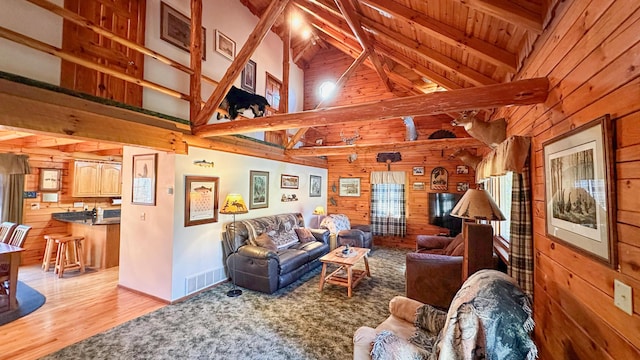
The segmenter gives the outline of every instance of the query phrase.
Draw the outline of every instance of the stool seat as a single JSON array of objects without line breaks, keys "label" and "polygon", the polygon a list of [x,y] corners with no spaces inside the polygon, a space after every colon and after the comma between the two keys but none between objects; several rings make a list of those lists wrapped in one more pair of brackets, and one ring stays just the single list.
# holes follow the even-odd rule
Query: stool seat
[{"label": "stool seat", "polygon": [[56,249],[55,240],[61,238],[72,235],[67,233],[56,233],[52,234],[48,234],[44,235],[45,243],[45,249],[43,258],[42,267],[43,271],[48,272],[52,264],[55,269],[56,258],[52,257],[52,252]]},{"label": "stool seat", "polygon": [[[75,236],[71,235],[55,239],[55,241],[58,245],[58,249],[56,259],[56,263],[54,272],[57,273],[59,278],[63,278],[64,271],[78,269],[81,273],[85,273],[84,256],[84,252],[82,248],[82,244],[83,236]],[[73,250],[73,259],[70,259],[69,252]],[[73,249],[69,249],[69,244],[73,244]]]}]

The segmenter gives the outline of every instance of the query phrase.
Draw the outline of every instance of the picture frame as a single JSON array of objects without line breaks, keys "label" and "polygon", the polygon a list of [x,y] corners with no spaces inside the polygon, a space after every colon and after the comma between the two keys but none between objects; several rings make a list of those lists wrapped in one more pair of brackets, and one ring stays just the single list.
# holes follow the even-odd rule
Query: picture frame
[{"label": "picture frame", "polygon": [[425,170],[423,166],[418,166],[420,167],[413,167],[413,172],[412,172],[414,176],[423,176],[425,174]]},{"label": "picture frame", "polygon": [[241,88],[244,90],[255,94],[256,88],[256,72],[257,66],[255,62],[251,60],[249,60],[242,71],[241,80]]},{"label": "picture frame", "polygon": [[185,208],[184,227],[210,223],[214,223],[218,221],[218,202],[219,178],[207,176],[185,176]]},{"label": "picture frame", "polygon": [[57,192],[61,190],[61,169],[56,169],[44,168],[40,169],[39,184],[39,190],[42,192]]},{"label": "picture frame", "polygon": [[281,185],[280,187],[284,189],[298,189],[299,187],[299,177],[295,175],[293,175],[281,174]]},{"label": "picture frame", "polygon": [[222,55],[232,61],[235,59],[236,53],[236,43],[229,37],[225,35],[217,29],[215,31],[215,50]]},{"label": "picture frame", "polygon": [[459,174],[468,174],[469,172],[469,167],[466,165],[457,165],[456,168],[456,173]]},{"label": "picture frame", "polygon": [[339,178],[339,196],[350,197],[360,197],[360,187],[361,185],[360,178]]},{"label": "picture frame", "polygon": [[[163,2],[161,2],[161,7],[160,38],[165,41],[185,51],[190,52],[190,39],[191,29],[190,31],[191,22],[190,18]],[[205,27],[202,27],[202,59],[206,61],[206,31]]]},{"label": "picture frame", "polygon": [[274,76],[268,72],[266,72],[265,89],[265,97],[271,108],[272,108],[276,111],[280,111],[280,91],[282,87],[282,82]]},{"label": "picture frame", "polygon": [[414,182],[413,185],[413,190],[418,191],[424,191],[425,189],[425,183],[423,182]]},{"label": "picture frame", "polygon": [[141,205],[155,206],[156,202],[156,194],[157,154],[151,154],[133,155],[132,188],[132,204]]},{"label": "picture frame", "polygon": [[269,172],[265,171],[260,171],[250,170],[250,188],[249,205],[249,209],[253,209],[268,208],[269,204]]},{"label": "picture frame", "polygon": [[607,114],[568,132],[543,143],[543,159],[545,186],[546,236],[569,246],[614,268],[617,266],[616,214],[614,168],[614,153],[613,149],[614,129],[613,122]]},{"label": "picture frame", "polygon": [[464,192],[468,190],[469,188],[469,183],[467,182],[458,182],[456,188],[457,191],[460,192]]},{"label": "picture frame", "polygon": [[448,190],[448,171],[443,167],[436,167],[431,171],[430,186],[431,190]]},{"label": "picture frame", "polygon": [[320,176],[314,175],[310,175],[309,190],[309,196],[312,197],[320,197],[321,195],[322,183],[322,177]]}]

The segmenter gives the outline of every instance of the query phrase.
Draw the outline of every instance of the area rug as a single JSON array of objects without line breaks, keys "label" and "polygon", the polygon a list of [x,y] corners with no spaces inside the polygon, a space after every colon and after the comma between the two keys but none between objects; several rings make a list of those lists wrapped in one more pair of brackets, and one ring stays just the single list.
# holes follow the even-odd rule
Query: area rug
[{"label": "area rug", "polygon": [[43,359],[341,359],[353,358],[352,336],[357,328],[364,325],[374,327],[388,317],[388,303],[392,297],[405,294],[404,275],[406,250],[390,249],[376,249],[369,260],[372,276],[363,280],[354,290],[352,298],[347,297],[347,288],[326,284],[323,291],[319,291],[319,269],[315,269],[293,284],[270,295],[243,289],[243,294],[236,298],[227,297],[226,292],[232,288],[227,282],[184,302],[165,307],[70,346],[48,356]]},{"label": "area rug", "polygon": [[0,326],[15,320],[31,313],[41,307],[47,299],[39,292],[20,281],[17,282],[16,298],[18,303],[18,308],[10,311],[0,313]]}]

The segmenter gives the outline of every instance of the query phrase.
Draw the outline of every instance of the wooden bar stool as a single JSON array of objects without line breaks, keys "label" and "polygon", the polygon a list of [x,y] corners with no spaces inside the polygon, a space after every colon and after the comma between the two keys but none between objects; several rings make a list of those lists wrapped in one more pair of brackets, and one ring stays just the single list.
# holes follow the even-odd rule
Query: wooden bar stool
[{"label": "wooden bar stool", "polygon": [[[54,240],[58,245],[55,268],[54,272],[57,273],[59,278],[62,278],[65,270],[79,269],[80,273],[84,273],[85,269],[84,262],[84,253],[82,247],[83,236],[67,236]],[[69,243],[73,243],[74,258],[73,261],[69,257]]]},{"label": "wooden bar stool", "polygon": [[61,238],[72,235],[70,234],[61,234],[57,233],[55,234],[48,234],[43,236],[46,242],[42,265],[42,269],[47,273],[52,264],[55,269],[56,259],[52,257],[52,252],[56,249],[55,240]]}]

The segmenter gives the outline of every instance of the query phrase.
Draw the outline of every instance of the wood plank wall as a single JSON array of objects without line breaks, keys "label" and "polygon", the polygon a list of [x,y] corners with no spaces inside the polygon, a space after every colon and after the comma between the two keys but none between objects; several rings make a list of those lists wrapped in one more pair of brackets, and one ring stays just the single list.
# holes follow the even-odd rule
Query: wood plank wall
[{"label": "wood plank wall", "polygon": [[[25,176],[25,191],[37,191],[37,197],[33,199],[24,199],[24,210],[22,223],[33,227],[31,228],[24,245],[25,250],[22,254],[21,265],[27,265],[41,263],[44,253],[45,242],[44,235],[49,234],[66,232],[68,227],[67,223],[57,221],[52,219],[51,214],[59,212],[74,211],[82,211],[82,208],[73,208],[74,202],[83,202],[90,209],[100,207],[104,209],[116,209],[120,206],[112,206],[109,198],[75,198],[71,196],[70,167],[74,166],[72,160],[30,155],[29,162],[31,169],[31,174]],[[58,203],[48,203],[42,202],[42,193],[38,191],[40,170],[44,168],[62,169],[62,184]],[[39,203],[39,209],[32,209],[31,205]]]},{"label": "wood plank wall", "polygon": [[[544,105],[504,109],[497,114],[508,119],[508,134],[532,135],[535,265],[534,313],[536,341],[540,348],[540,359],[639,359],[640,355],[640,203],[638,196],[640,189],[640,33],[640,3],[636,0],[574,0],[559,3],[555,16],[517,77],[524,78],[548,76],[552,92]],[[545,192],[542,146],[544,142],[607,113],[614,119],[616,129],[615,152],[617,226],[619,269],[613,269],[545,236]],[[633,287],[633,315],[626,314],[614,305],[614,278]]]},{"label": "wood plank wall", "polygon": [[[449,174],[448,192],[457,193],[457,182],[474,184],[474,173],[471,169],[468,174],[456,174],[456,165],[463,165],[458,159],[451,160],[447,158],[453,151],[418,150],[401,151],[402,161],[390,164],[391,171],[404,171],[408,174],[407,203],[407,235],[404,239],[389,237],[376,237],[373,242],[377,245],[398,247],[415,248],[415,237],[420,234],[438,234],[449,230],[428,224],[428,192],[437,192],[429,187],[431,169],[442,166],[448,170]],[[376,162],[377,154],[380,150],[360,152],[357,159],[350,163],[345,156],[328,156],[328,196],[327,213],[345,213],[354,224],[368,224],[370,216],[370,172],[375,171],[387,171],[387,164]],[[324,134],[323,139],[325,145],[343,145],[340,135],[341,130],[344,137],[353,137],[356,131],[360,136],[356,144],[378,144],[393,141],[403,141],[405,137],[405,126],[401,118],[360,124],[329,127],[317,127],[317,133]],[[319,101],[317,94],[318,86],[325,80],[335,80],[346,70],[353,60],[336,50],[327,49],[318,53],[305,71],[305,109],[313,109]],[[337,106],[378,100],[396,97],[387,91],[374,71],[362,66],[347,83],[335,99],[328,106]],[[451,117],[444,116],[422,117],[414,119],[418,133],[418,140],[424,140],[435,131],[443,129],[451,131],[458,136],[468,136],[462,128],[450,126]],[[361,182],[361,197],[340,197],[333,187],[339,188],[340,177],[359,177]],[[425,172],[424,176],[413,176],[413,167],[424,167]],[[412,190],[415,182],[424,182],[425,190]],[[332,206],[331,198],[337,204]]]}]

